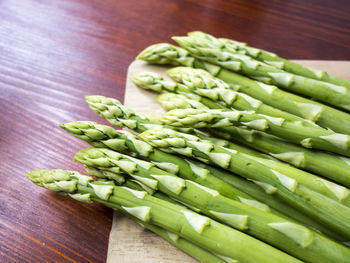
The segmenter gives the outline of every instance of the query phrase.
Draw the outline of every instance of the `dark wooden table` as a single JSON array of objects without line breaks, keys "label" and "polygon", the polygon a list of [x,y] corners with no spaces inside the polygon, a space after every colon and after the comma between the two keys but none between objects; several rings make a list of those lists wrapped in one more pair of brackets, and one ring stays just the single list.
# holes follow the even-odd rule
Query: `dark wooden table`
[{"label": "dark wooden table", "polygon": [[168,41],[172,35],[183,35],[189,31],[202,30],[216,35],[237,39],[280,54],[288,58],[303,59],[317,59],[350,60],[350,0],[326,0],[226,1],[208,1],[112,0],[0,0],[0,151],[1,155],[0,202],[0,262],[105,262],[109,232],[112,220],[112,211],[99,205],[86,205],[57,195],[36,186],[25,178],[25,173],[35,169],[50,168],[76,169],[83,172],[82,167],[72,161],[73,154],[87,145],[75,139],[59,128],[57,124],[77,120],[92,120],[106,123],[89,110],[84,100],[84,94],[98,94],[123,99],[126,72],[128,65],[142,49],[151,44]]}]

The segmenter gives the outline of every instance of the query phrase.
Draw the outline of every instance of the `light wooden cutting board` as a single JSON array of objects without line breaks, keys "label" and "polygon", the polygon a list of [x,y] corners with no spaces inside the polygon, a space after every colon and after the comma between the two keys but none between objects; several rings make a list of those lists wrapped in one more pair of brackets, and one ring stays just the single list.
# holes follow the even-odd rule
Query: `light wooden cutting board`
[{"label": "light wooden cutting board", "polygon": [[[187,263],[198,262],[151,232],[143,228],[118,212],[115,212],[109,242],[107,263],[132,263],[136,262],[149,263],[171,263],[178,262]],[[146,64],[144,61],[134,61],[129,67],[128,71],[125,96],[124,104],[130,108],[137,112],[160,114],[165,112],[160,106],[156,99],[156,94],[136,87],[130,80],[130,76],[136,73],[146,71],[151,71],[156,72],[166,77],[165,72],[168,68]],[[350,80],[350,61],[322,61],[300,60],[296,62],[318,69],[324,70],[332,74]]]}]

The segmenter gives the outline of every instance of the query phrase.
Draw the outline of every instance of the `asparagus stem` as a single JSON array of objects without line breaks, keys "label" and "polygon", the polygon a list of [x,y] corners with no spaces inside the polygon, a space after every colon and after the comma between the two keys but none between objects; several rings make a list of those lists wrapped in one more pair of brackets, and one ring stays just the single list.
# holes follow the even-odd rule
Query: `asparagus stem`
[{"label": "asparagus stem", "polygon": [[248,146],[272,156],[276,158],[289,163],[294,166],[323,176],[348,187],[350,187],[350,159],[338,155],[334,155],[321,151],[310,150],[274,137],[259,131],[255,131],[239,127],[231,127],[229,128],[212,129],[209,131],[218,136]]},{"label": "asparagus stem", "polygon": [[[164,169],[185,179],[189,179],[202,185],[217,190],[221,195],[234,200],[239,200],[239,197],[251,200],[249,204],[255,204],[255,207],[259,207],[266,210],[269,208],[263,204],[270,206],[270,212],[281,216],[280,213],[306,225],[318,230],[325,234],[339,240],[339,237],[327,228],[296,210],[285,203],[273,198],[257,185],[231,173],[225,171],[193,160],[185,159],[179,157],[159,150],[148,144],[147,147],[145,142],[140,140],[134,135],[125,131],[117,131],[108,126],[86,121],[81,121],[62,124],[61,127],[80,139],[84,140],[93,146],[103,148],[108,148],[152,162],[160,169]],[[229,146],[228,141],[214,139],[216,145]],[[112,168],[111,167],[106,170],[121,173],[120,169],[116,167]],[[144,145],[142,148],[148,147],[147,151],[140,150],[140,145]],[[92,175],[99,177],[96,172]],[[109,143],[116,140],[116,144]],[[254,202],[255,199],[263,203]],[[213,140],[213,138],[204,137],[207,139]],[[150,191],[152,195],[153,192],[146,188],[145,190]],[[215,177],[220,179],[216,181]],[[103,174],[101,177],[106,178]],[[103,170],[102,166],[99,170]]]},{"label": "asparagus stem", "polygon": [[138,136],[148,143],[165,151],[172,152],[176,152],[186,156],[192,157],[218,166],[258,183],[266,188],[269,193],[286,202],[332,229],[346,238],[350,238],[350,225],[347,218],[350,216],[350,209],[327,197],[310,189],[302,184],[298,183],[296,180],[274,170],[258,162],[244,154],[222,147],[213,144],[207,141],[204,141],[195,136],[190,136],[168,129],[154,129],[143,132]]},{"label": "asparagus stem", "polygon": [[176,205],[153,197],[142,191],[137,191],[124,187],[115,186],[107,183],[92,182],[90,177],[75,173],[69,172],[41,170],[32,172],[26,175],[30,180],[38,185],[60,193],[67,194],[80,201],[109,202],[121,206],[124,211],[147,223],[149,223],[174,233],[213,253],[236,260],[243,262],[300,262],[300,261],[266,244],[236,230],[228,227],[208,218],[182,208]]},{"label": "asparagus stem", "polygon": [[289,91],[301,94],[308,97],[314,97],[326,103],[346,110],[350,110],[350,91],[345,87],[304,77],[287,72],[281,69],[276,68],[246,55],[238,53],[231,49],[227,52],[220,41],[212,41],[205,39],[192,36],[187,37],[173,37],[174,40],[182,47],[186,49],[194,56],[207,61],[246,75],[251,77],[255,77],[266,83],[271,83]]},{"label": "asparagus stem", "polygon": [[[312,121],[325,128],[329,128],[340,133],[350,134],[350,115],[341,111],[306,98],[289,93],[279,89],[275,86],[265,84],[251,79],[226,69],[195,58],[189,54],[186,50],[169,44],[156,44],[147,48],[138,55],[137,59],[145,60],[149,63],[158,64],[179,65],[202,69],[206,70],[214,76],[223,80],[228,83],[239,84],[239,91],[249,95],[271,106],[298,116]],[[182,63],[185,59],[188,63]]]},{"label": "asparagus stem", "polygon": [[[342,186],[329,181],[318,177],[314,175],[293,167],[282,162],[278,161],[272,157],[267,156],[256,151],[252,149],[228,142],[230,141],[221,140],[219,145],[233,149],[242,153],[248,154],[251,158],[254,157],[258,161],[266,165],[295,179],[314,190],[327,196],[349,207],[350,205],[350,191],[346,188]],[[210,137],[207,133],[205,136],[201,135],[197,135],[202,139],[206,139],[212,141],[214,144],[217,143],[217,138]],[[179,108],[189,108],[183,103],[175,105]],[[168,101],[172,101],[172,96],[169,96]],[[235,130],[234,135],[239,136]],[[224,137],[228,133],[223,133]],[[177,96],[174,93],[173,96]]]},{"label": "asparagus stem", "polygon": [[[81,151],[76,154],[75,159],[87,165],[94,166],[98,168],[101,166],[105,168],[117,166],[126,173],[142,182],[145,180],[157,180],[156,186],[160,191],[185,204],[187,204],[202,213],[237,229],[243,231],[272,245],[279,248],[300,259],[310,262],[330,262],[343,260],[349,250],[305,227],[294,222],[250,206],[245,203],[245,200],[236,201],[223,197],[216,191],[210,188],[204,187],[189,180],[183,180],[170,173],[152,166],[152,164],[139,160],[111,151],[112,150],[88,148]],[[329,256],[334,249],[342,251],[341,253],[337,253],[340,257]],[[283,231],[278,227],[281,225],[286,226],[287,230]],[[298,237],[291,236],[294,231],[298,233]]]},{"label": "asparagus stem", "polygon": [[[167,74],[173,79],[187,86],[192,91],[197,94],[208,98],[219,103],[228,108],[239,110],[252,110],[259,114],[262,114],[270,116],[283,118],[288,121],[295,121],[304,125],[313,127],[316,126],[313,122],[304,119],[297,116],[272,107],[243,93],[232,90],[232,84],[231,86],[219,79],[214,77],[209,73],[200,69],[195,69],[188,67],[176,67],[167,71]],[[239,90],[240,87],[234,87]]]},{"label": "asparagus stem", "polygon": [[142,72],[132,76],[131,78],[134,84],[141,88],[158,92],[170,92],[182,95],[192,99],[194,99],[208,107],[213,108],[226,108],[220,104],[214,102],[210,99],[194,94],[189,88],[184,85],[170,81],[166,80],[161,76],[155,73],[151,72]]},{"label": "asparagus stem", "polygon": [[[256,131],[252,131],[239,127],[232,127],[228,128],[223,128],[213,129],[212,132],[226,139],[237,141],[258,150],[271,155],[281,160],[289,163],[295,166],[326,177],[331,179],[344,185],[350,188],[350,159],[341,156],[329,154],[321,151],[312,151],[294,144],[289,143],[284,140],[280,140],[267,134]],[[142,118],[142,116],[133,112],[134,121],[131,126],[129,122],[121,122],[119,119],[123,120],[129,117],[122,110],[124,106],[119,110],[114,109],[121,105],[119,101],[99,96],[98,98],[93,96],[87,98],[88,103],[91,103],[93,108],[99,115],[103,116],[112,123],[116,123],[123,127],[127,127],[138,132],[144,131],[148,128],[162,127],[159,120],[155,118],[151,120]],[[103,109],[99,110],[94,106],[97,102]],[[108,105],[109,101],[113,101],[113,105]],[[109,113],[114,110],[114,115]],[[93,145],[96,147],[106,147],[104,146],[99,146]],[[129,108],[127,112],[131,111]]]},{"label": "asparagus stem", "polygon": [[210,35],[199,31],[195,31],[188,34],[190,36],[194,36],[204,38],[208,40],[216,41],[219,40],[223,44],[226,51],[234,50],[252,57],[257,60],[258,60],[267,64],[294,74],[326,82],[345,87],[350,88],[350,81],[333,76],[324,71],[315,69],[308,67],[302,65],[280,57],[273,53],[260,49],[255,48],[248,46],[244,43],[238,42],[233,40],[222,38],[217,39]]},{"label": "asparagus stem", "polygon": [[191,109],[176,109],[168,112],[159,119],[165,124],[176,127],[192,127],[197,128],[210,127],[214,128],[238,126],[242,125],[257,130],[263,131],[277,136],[295,143],[299,143],[304,147],[309,148],[320,149],[340,154],[346,156],[350,156],[350,136],[348,135],[335,133],[329,130],[322,129],[317,127],[305,127],[293,122],[289,122],[281,118],[277,118],[259,114],[252,112],[246,112],[231,110],[219,110]]}]

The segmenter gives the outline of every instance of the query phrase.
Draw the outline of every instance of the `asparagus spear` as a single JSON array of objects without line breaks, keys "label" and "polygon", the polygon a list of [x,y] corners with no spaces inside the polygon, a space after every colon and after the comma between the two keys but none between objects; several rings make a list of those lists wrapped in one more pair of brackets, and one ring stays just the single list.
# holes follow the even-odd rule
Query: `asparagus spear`
[{"label": "asparagus spear", "polygon": [[204,39],[196,37],[172,37],[179,45],[187,50],[196,57],[227,68],[227,69],[242,73],[251,77],[257,77],[263,82],[273,83],[284,89],[310,97],[316,98],[326,103],[346,110],[350,110],[350,91],[345,87],[296,75],[274,67],[245,55],[232,51],[228,52],[224,50],[221,41],[215,42]]},{"label": "asparagus spear", "polygon": [[212,129],[211,132],[217,136],[237,142],[263,152],[283,161],[291,164],[297,167],[323,176],[348,187],[350,187],[350,159],[338,155],[334,155],[321,151],[310,150],[277,138],[261,132],[248,129],[241,127],[231,127],[229,128]]},{"label": "asparagus spear", "polygon": [[[248,130],[240,127],[231,127],[227,128],[217,128],[210,131],[226,139],[237,141],[253,148],[271,155],[281,160],[289,163],[297,167],[322,175],[346,186],[350,188],[350,159],[341,156],[329,154],[321,151],[312,151],[261,132]],[[91,108],[96,111],[100,116],[104,116],[110,123],[129,128],[139,132],[145,131],[149,128],[162,128],[159,121],[155,118],[151,120],[143,118],[143,116],[134,112],[130,109],[126,109],[120,102],[114,99],[107,98],[100,96],[90,96],[85,98],[90,105],[91,103]],[[131,126],[129,122],[121,122],[130,116],[129,112],[132,112],[133,118],[136,124],[133,121]],[[120,107],[119,111],[114,108]],[[109,114],[113,111],[114,115]]]},{"label": "asparagus spear", "polygon": [[[272,198],[259,186],[238,176],[220,169],[191,160],[181,158],[177,156],[163,152],[140,140],[134,135],[125,131],[117,131],[108,126],[86,121],[82,121],[63,124],[60,126],[76,137],[85,141],[95,147],[107,148],[146,160],[151,162],[161,169],[164,169],[185,179],[189,179],[202,185],[217,190],[221,195],[234,200],[239,200],[239,196],[244,200],[248,200],[249,204],[255,207],[282,216],[276,210],[289,217],[295,220],[320,231],[325,234],[339,240],[340,238],[331,231],[283,202]],[[88,173],[98,177],[114,179],[113,176],[98,175],[94,168],[89,167]],[[121,172],[119,168],[116,167],[112,168],[108,168],[108,170],[119,174]],[[116,140],[120,143],[115,144],[109,142]],[[146,190],[153,194],[153,191],[146,187]],[[140,150],[148,147],[147,151]],[[89,171],[93,168],[93,174]],[[101,166],[99,170],[104,170]],[[215,177],[220,179],[216,181]],[[259,202],[255,201],[254,198],[258,200]],[[125,143],[121,143],[122,139]]]},{"label": "asparagus spear", "polygon": [[260,130],[301,145],[306,148],[320,149],[344,155],[345,156],[350,156],[350,135],[335,133],[329,130],[321,129],[317,127],[306,127],[302,126],[297,123],[289,122],[281,118],[272,117],[265,115],[257,114],[254,112],[245,112],[233,110],[189,109],[175,109],[164,114],[160,119],[164,124],[175,127],[214,128],[238,126],[246,126],[256,130]]},{"label": "asparagus spear", "polygon": [[299,183],[296,180],[274,170],[258,162],[244,154],[222,147],[213,144],[207,141],[203,141],[193,135],[189,138],[187,134],[180,133],[170,129],[158,129],[144,131],[138,136],[148,143],[165,151],[171,152],[175,151],[183,155],[201,160],[218,166],[251,180],[262,183],[261,185],[268,189],[268,193],[272,194],[277,197],[322,223],[340,235],[350,238],[350,226],[348,219],[350,216],[350,209],[327,197],[310,189]]},{"label": "asparagus spear", "polygon": [[60,171],[39,170],[26,174],[30,180],[38,185],[63,194],[68,194],[72,197],[80,201],[92,202],[93,201],[98,202],[115,209],[120,209],[146,223],[149,223],[174,233],[213,253],[235,260],[242,262],[300,262],[300,261],[266,244],[240,232],[219,223],[209,218],[195,213],[168,202],[155,198],[142,191],[136,191],[126,187],[115,186],[108,182],[92,182],[90,177],[76,173]]},{"label": "asparagus spear", "polygon": [[[341,111],[302,97],[284,91],[279,89],[275,86],[265,84],[248,78],[223,68],[203,61],[195,58],[183,49],[169,44],[156,44],[147,48],[139,54],[137,58],[155,64],[181,65],[205,70],[228,83],[234,83],[239,85],[239,91],[249,95],[271,106],[312,121],[325,128],[329,128],[340,133],[350,134],[350,115]],[[182,63],[185,59],[188,63]]]},{"label": "asparagus spear", "polygon": [[[193,161],[181,158],[175,155],[165,153],[157,149],[145,142],[138,139],[137,137],[130,133],[125,131],[118,131],[108,126],[102,125],[92,122],[85,121],[83,122],[74,122],[63,124],[60,126],[75,136],[83,140],[95,147],[104,148],[109,148],[121,152],[125,152],[138,157],[142,157],[151,160],[153,164],[172,173],[177,174],[183,178],[196,182],[204,186],[212,188],[218,191],[223,195],[234,200],[247,200],[251,205],[261,209],[270,211],[270,208],[266,205],[257,201],[253,198],[229,184],[217,178],[207,170],[197,166]],[[113,169],[109,167],[108,171],[116,173],[120,173],[122,171],[116,166]],[[111,175],[110,177],[104,176],[110,179],[114,179]],[[98,169],[103,170],[103,166]],[[115,141],[119,143],[110,143]],[[244,188],[245,184],[240,187]],[[239,181],[235,184],[239,185]]]},{"label": "asparagus spear", "polygon": [[[296,166],[319,173],[335,181],[345,185],[349,185],[350,167],[346,158],[328,154],[323,152],[310,151],[305,149],[305,155],[303,148],[278,139],[274,137],[261,133],[261,136],[255,136],[258,132],[239,127],[234,127],[230,128],[212,129],[210,132],[220,137],[234,141],[240,144],[246,145],[271,155],[276,155],[276,157]],[[272,165],[273,163],[275,167],[269,166],[275,169],[279,167],[283,170],[286,170],[291,173],[291,176],[296,175],[301,179],[305,179],[312,175],[313,180],[304,180],[301,182],[314,190],[324,194],[331,198],[335,199],[350,207],[350,197],[347,189],[342,186],[333,183],[305,172],[299,169],[295,169],[285,164],[269,160],[266,156],[246,147],[242,147],[236,144],[232,144],[227,141],[221,142],[221,146],[228,147],[255,157],[264,158],[266,163]],[[186,108],[183,102],[181,104],[173,102],[172,96],[168,96],[167,103],[172,102],[174,108]],[[203,139],[213,140],[209,137],[198,136]],[[162,98],[158,98],[158,101],[163,104]],[[269,152],[275,148],[278,148],[273,152]],[[297,152],[301,149],[301,152]]]},{"label": "asparagus spear", "polygon": [[[74,159],[84,164],[92,166],[105,168],[117,166],[126,173],[142,182],[145,180],[155,180],[158,189],[164,193],[186,205],[187,204],[202,213],[257,238],[277,247],[298,258],[310,262],[338,262],[350,256],[350,250],[301,225],[270,213],[259,210],[243,203],[226,198],[213,189],[204,187],[189,180],[184,180],[177,177],[170,173],[155,167],[150,163],[135,159],[110,150],[105,149],[87,148],[79,152],[75,155]],[[334,255],[331,254],[334,250],[338,251]]]},{"label": "asparagus spear", "polygon": [[350,88],[350,81],[336,77],[331,75],[324,71],[319,70],[308,67],[302,65],[280,57],[273,53],[264,50],[251,47],[244,43],[224,38],[217,39],[211,35],[199,31],[195,31],[188,34],[188,35],[197,37],[204,38],[211,41],[220,41],[224,46],[227,51],[233,50],[247,55],[252,57],[255,59],[270,65],[294,74],[330,83],[348,88]]},{"label": "asparagus spear", "polygon": [[230,85],[219,79],[214,77],[209,73],[200,69],[195,69],[188,67],[176,67],[167,71],[168,76],[177,81],[185,85],[196,94],[203,96],[218,102],[224,106],[224,107],[239,110],[254,110],[256,113],[270,116],[283,118],[288,121],[296,121],[304,125],[313,127],[317,126],[312,122],[272,107],[243,93],[232,90]]},{"label": "asparagus spear", "polygon": [[[166,90],[166,91],[175,92],[188,97],[194,99],[198,102],[194,103],[187,101],[190,103],[185,108],[200,108],[199,102],[208,107],[213,108],[231,108],[241,110],[254,110],[259,113],[277,117],[282,117],[290,121],[296,121],[305,126],[317,126],[312,122],[289,113],[281,111],[262,103],[262,102],[242,93],[232,90],[229,85],[219,79],[215,78],[204,70],[194,69],[187,67],[177,67],[167,71],[168,75],[177,81],[182,82],[184,85],[165,80],[159,74],[148,72],[144,72],[133,75],[132,78],[133,82],[138,86],[145,89],[160,92]],[[166,98],[161,94],[160,99],[169,110],[170,107],[175,108],[175,105],[168,105],[172,103],[177,103],[178,105],[184,100],[177,99],[175,102],[175,97],[171,95],[165,95]],[[168,97],[172,97],[172,101],[167,100]],[[195,96],[196,94],[200,96]],[[184,105],[180,107],[185,107]]]},{"label": "asparagus spear", "polygon": [[176,109],[180,107],[183,108],[204,109],[208,109],[208,107],[203,104],[198,101],[200,100],[193,99],[192,95],[190,98],[188,96],[180,94],[172,93],[162,93],[157,96],[157,100],[161,103],[164,108],[168,110]]},{"label": "asparagus spear", "polygon": [[142,72],[131,76],[133,83],[139,87],[147,90],[151,90],[157,92],[165,92],[163,91],[171,92],[185,96],[194,99],[208,107],[213,108],[224,108],[224,106],[216,103],[209,99],[202,96],[199,96],[191,92],[191,90],[184,85],[170,81],[166,80],[160,75],[153,72]]}]

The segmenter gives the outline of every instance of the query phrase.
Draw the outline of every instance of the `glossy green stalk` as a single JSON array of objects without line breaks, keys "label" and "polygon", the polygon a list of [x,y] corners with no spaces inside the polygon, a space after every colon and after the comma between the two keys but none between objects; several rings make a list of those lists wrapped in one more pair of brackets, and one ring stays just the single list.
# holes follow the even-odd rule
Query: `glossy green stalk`
[{"label": "glossy green stalk", "polygon": [[[183,158],[161,151],[154,147],[140,140],[134,135],[126,131],[118,131],[108,126],[86,121],[81,121],[62,124],[61,127],[76,137],[85,141],[95,147],[103,148],[107,148],[146,160],[150,161],[158,167],[181,177],[182,178],[191,180],[200,184],[218,191],[222,195],[234,200],[239,200],[239,197],[249,200],[250,204],[258,208],[280,215],[277,211],[295,220],[320,231],[329,236],[339,239],[339,237],[318,223],[278,199],[274,199],[259,186],[238,176],[221,169],[216,168],[193,160]],[[119,167],[110,168],[106,170],[121,174]],[[223,146],[229,145],[222,140],[214,142]],[[140,150],[147,147],[148,151]],[[95,172],[93,175],[99,177]],[[100,170],[105,171],[101,166]],[[119,143],[110,143],[114,141]],[[254,201],[255,199],[261,202]]]},{"label": "glossy green stalk", "polygon": [[296,167],[321,175],[347,187],[350,187],[350,159],[339,155],[330,154],[326,152],[313,150],[304,148],[292,143],[287,142],[278,138],[259,131],[252,130],[242,127],[232,127],[228,128],[212,129],[209,131],[217,136],[218,136],[247,146],[270,155],[282,161],[289,163]]},{"label": "glossy green stalk", "polygon": [[319,149],[336,153],[346,156],[350,156],[350,135],[335,133],[329,130],[322,129],[318,127],[306,127],[294,122],[289,122],[282,118],[276,118],[265,115],[257,114],[254,111],[250,112],[231,110],[181,109],[177,109],[165,113],[160,119],[164,124],[175,127],[208,128],[215,128],[239,126],[246,126],[250,128],[268,133],[301,145],[306,148]]},{"label": "glossy green stalk", "polygon": [[[350,255],[350,250],[301,225],[282,217],[276,216],[268,212],[264,212],[247,204],[245,200],[236,201],[224,197],[214,190],[195,183],[189,180],[184,180],[172,174],[157,168],[151,163],[132,158],[115,152],[110,150],[103,149],[87,148],[77,153],[74,159],[86,165],[105,168],[117,166],[126,173],[143,183],[146,181],[155,186],[160,191],[164,193],[195,210],[268,243],[283,250],[292,255],[302,260],[309,262],[334,262],[342,261]],[[158,183],[150,183],[153,179]],[[333,253],[335,249],[338,253]]]},{"label": "glossy green stalk", "polygon": [[182,47],[186,49],[194,56],[198,58],[221,66],[233,71],[241,73],[250,77],[257,78],[262,82],[275,84],[284,89],[309,97],[313,97],[328,104],[347,110],[350,110],[350,90],[342,86],[316,80],[293,74],[277,68],[257,60],[249,56],[236,52],[232,49],[228,52],[220,41],[212,41],[205,39],[192,36],[187,37],[173,37],[174,40]]},{"label": "glossy green stalk", "polygon": [[179,65],[202,69],[206,70],[214,76],[221,79],[230,84],[239,85],[239,91],[251,96],[271,106],[290,113],[297,116],[310,120],[325,128],[329,128],[336,132],[350,134],[350,115],[341,111],[306,98],[289,93],[279,89],[275,86],[256,81],[219,66],[214,65],[193,57],[184,49],[168,44],[155,44],[147,48],[140,53],[137,58],[153,64],[165,64],[178,66]]},{"label": "glossy green stalk", "polygon": [[[68,194],[72,197],[80,201],[91,202],[93,201],[102,203],[111,207],[122,208],[122,210],[144,222],[157,226],[174,233],[203,248],[211,252],[237,261],[251,263],[260,261],[265,262],[300,262],[300,261],[266,244],[251,237],[208,218],[195,213],[168,202],[156,198],[149,195],[143,191],[137,191],[124,187],[114,186],[112,182],[92,182],[91,177],[81,175],[75,172],[52,170],[40,170],[26,174],[30,180],[38,185],[63,194]],[[253,252],[250,248],[254,248]]]},{"label": "glossy green stalk", "polygon": [[[306,149],[269,135],[242,127],[233,127],[229,128],[210,129],[210,132],[222,138],[231,140],[258,150],[282,160],[295,166],[319,174],[343,185],[350,187],[350,161],[348,158],[330,154],[324,152],[308,150]],[[339,185],[334,185],[329,181],[324,181],[319,177],[317,185],[322,185],[323,190],[317,189],[319,187],[313,189],[341,202],[349,207],[349,198],[348,191]],[[180,104],[172,104],[179,109],[189,107],[184,107],[185,101]],[[171,95],[168,96],[168,104],[176,94]],[[248,154],[253,155],[255,151],[250,149]],[[159,98],[159,102],[163,105],[163,101]],[[227,146],[228,142],[221,146]],[[258,157],[263,156],[260,153]],[[295,171],[302,171],[298,169]]]},{"label": "glossy green stalk", "polygon": [[[288,121],[294,121],[306,126],[315,127],[316,125],[310,121],[272,107],[263,103],[263,102],[243,93],[233,90],[230,85],[220,79],[216,78],[206,71],[199,69],[195,69],[188,67],[176,67],[167,71],[167,73],[172,79],[185,85],[188,89],[201,96],[206,97],[214,101],[219,103],[225,107],[231,109],[242,110],[247,111],[252,110],[259,114],[282,118]],[[234,88],[239,89],[239,86]]]},{"label": "glossy green stalk", "polygon": [[202,140],[195,136],[190,136],[168,129],[154,129],[143,132],[138,136],[148,143],[165,151],[172,152],[176,152],[186,156],[191,157],[216,165],[255,182],[265,188],[272,195],[282,200],[333,230],[346,238],[350,238],[350,226],[348,218],[350,217],[350,209],[327,197],[310,189],[302,184],[299,183],[294,179],[266,166],[247,156],[236,151],[215,145],[208,141]]},{"label": "glossy green stalk", "polygon": [[219,40],[223,44],[226,51],[230,51],[233,50],[250,56],[255,59],[267,64],[294,74],[326,82],[345,87],[350,88],[350,81],[331,75],[324,71],[308,67],[286,59],[279,57],[278,55],[264,50],[251,47],[244,43],[235,41],[230,39],[222,38],[217,39],[210,35],[199,31],[195,31],[188,34],[190,36],[194,36],[204,38],[208,40],[216,41]]}]

